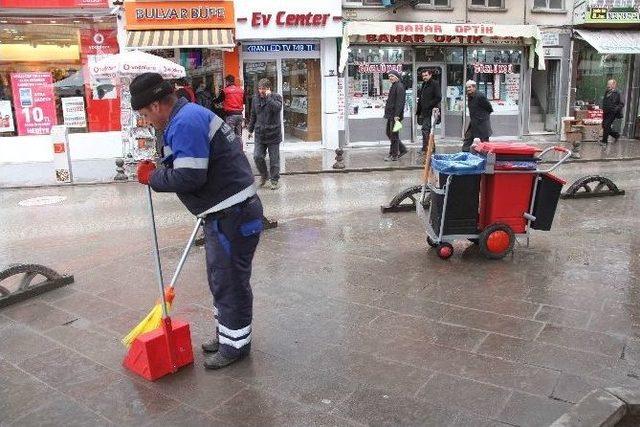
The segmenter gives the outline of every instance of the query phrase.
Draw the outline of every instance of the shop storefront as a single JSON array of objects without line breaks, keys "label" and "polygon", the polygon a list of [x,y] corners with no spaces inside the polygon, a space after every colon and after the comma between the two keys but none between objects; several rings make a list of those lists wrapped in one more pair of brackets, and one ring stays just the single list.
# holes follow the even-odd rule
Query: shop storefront
[{"label": "shop storefront", "polygon": [[120,133],[120,94],[115,82],[94,80],[88,70],[91,63],[104,56],[118,52],[116,17],[109,14],[107,0],[64,0],[48,3],[29,0],[0,0],[0,21],[2,29],[0,33],[0,162],[50,161],[53,157],[50,138],[52,126],[65,124],[69,130],[74,158],[92,158],[118,155],[110,141]]},{"label": "shop storefront", "polygon": [[[460,139],[468,121],[464,82],[473,78],[478,84],[478,90],[485,94],[495,109],[491,119],[494,137],[519,137],[523,134],[524,99],[524,87],[529,87],[529,70],[534,66],[534,57],[543,58],[540,32],[536,26],[520,25],[476,25],[400,23],[394,22],[349,22],[345,27],[341,56],[341,66],[345,71],[348,142],[375,141],[384,140],[382,117],[389,87],[388,70],[395,69],[402,72],[407,98],[405,117],[409,118],[401,136],[405,140],[420,140],[420,129],[414,113],[421,83],[420,76],[424,69],[432,69],[435,80],[441,85],[442,99],[442,122],[436,129],[439,137]],[[545,63],[543,59],[539,64],[542,69]]]},{"label": "shop storefront", "polygon": [[606,0],[597,2],[587,1],[577,6],[574,15],[575,21],[573,58],[574,62],[573,76],[572,117],[581,116],[580,111],[600,107],[608,79],[616,80],[625,105],[622,119],[616,120],[613,127],[620,130],[624,135],[633,136],[638,110],[638,81],[640,81],[640,31],[640,1],[627,1],[623,6],[613,1]]},{"label": "shop storefront", "polygon": [[299,2],[288,5],[286,10],[276,2],[262,0],[236,3],[236,36],[241,45],[241,71],[245,85],[247,120],[250,110],[252,96],[257,93],[258,81],[263,78],[270,78],[274,91],[283,95],[283,133],[285,142],[320,143],[323,148],[336,148],[338,143],[338,123],[337,38],[342,36],[341,2],[336,0],[313,3]]}]

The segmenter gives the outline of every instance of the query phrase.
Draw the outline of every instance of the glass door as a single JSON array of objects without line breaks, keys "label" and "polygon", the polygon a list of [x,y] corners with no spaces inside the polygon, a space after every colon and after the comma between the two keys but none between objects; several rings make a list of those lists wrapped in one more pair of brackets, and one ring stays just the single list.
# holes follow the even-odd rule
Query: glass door
[{"label": "glass door", "polygon": [[273,61],[245,61],[243,69],[245,94],[245,117],[247,121],[250,119],[251,105],[253,97],[258,93],[258,84],[261,79],[266,78],[270,79],[272,91],[276,92],[278,87],[277,68],[277,64],[275,60]]},{"label": "glass door", "polygon": [[[431,71],[433,82],[439,86],[442,97],[442,100],[439,106],[441,113],[441,119],[434,129],[436,140],[443,135],[444,125],[443,127],[445,113],[442,108],[446,94],[446,89],[443,72],[444,72],[444,64],[422,63],[420,64],[416,64],[416,74],[415,72],[416,83],[414,87],[416,88],[415,105],[414,111],[417,111],[417,106],[419,102],[423,84],[424,84],[423,75],[424,71]],[[422,141],[422,125],[418,122],[415,128],[415,141]],[[430,120],[430,118],[424,118],[424,120]]]},{"label": "glass door", "polygon": [[284,137],[286,142],[309,142],[322,140],[321,107],[321,86],[320,59],[281,59],[283,110]]},{"label": "glass door", "polygon": [[560,60],[546,60],[547,84],[547,103],[545,115],[545,131],[555,133],[558,129],[559,120],[558,113],[558,109],[559,99],[558,95],[559,91],[560,71]]}]

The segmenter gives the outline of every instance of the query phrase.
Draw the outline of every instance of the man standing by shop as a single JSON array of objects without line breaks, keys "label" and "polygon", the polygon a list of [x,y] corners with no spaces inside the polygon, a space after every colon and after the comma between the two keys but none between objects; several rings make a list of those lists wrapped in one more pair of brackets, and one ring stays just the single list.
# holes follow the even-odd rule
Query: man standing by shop
[{"label": "man standing by shop", "polygon": [[433,79],[433,72],[427,68],[421,74],[423,82],[421,87],[416,114],[418,118],[418,122],[422,125],[422,137],[423,141],[421,150],[423,155],[426,153],[428,144],[429,136],[431,129],[431,120],[433,109],[439,106],[442,98],[440,86],[440,82]]},{"label": "man standing by shop", "polygon": [[[271,92],[271,83],[269,79],[263,78],[258,83],[258,94],[252,99],[250,120],[248,125],[249,139],[251,139],[255,130],[254,160],[257,168],[261,175],[261,187],[269,186],[270,189],[275,190],[279,188],[280,168],[280,155],[279,150],[282,136],[281,112],[283,103],[281,95]],[[267,151],[269,155],[269,171],[265,159]]]},{"label": "man standing by shop", "polygon": [[474,139],[478,138],[482,141],[488,141],[492,133],[490,121],[490,115],[493,111],[491,104],[483,93],[477,91],[477,85],[475,81],[471,80],[466,82],[467,102],[469,111],[470,121],[465,133],[462,151],[469,151]]},{"label": "man standing by shop", "polygon": [[236,85],[234,75],[227,75],[225,78],[225,87],[214,101],[216,103],[222,103],[225,121],[234,131],[237,136],[242,140],[242,133],[244,101],[244,92],[242,88]]},{"label": "man standing by shop", "polygon": [[389,155],[383,160],[388,161],[397,161],[402,155],[406,154],[408,150],[400,140],[399,131],[394,131],[397,122],[403,121],[403,116],[406,98],[406,93],[405,88],[400,80],[401,74],[395,70],[388,71],[388,77],[392,84],[390,88],[387,100],[385,106],[384,118],[386,119],[386,134],[390,141],[390,148]]},{"label": "man standing by shop", "polygon": [[620,133],[612,129],[613,122],[618,118],[622,118],[623,116],[622,112],[624,105],[621,99],[620,93],[617,89],[617,81],[612,79],[607,82],[607,88],[604,95],[602,103],[603,113],[603,120],[602,124],[603,128],[602,145],[608,145],[609,134],[614,137],[614,142],[617,142],[620,136]]},{"label": "man standing by shop", "polygon": [[245,357],[250,350],[252,324],[252,293],[250,282],[252,260],[262,231],[262,204],[255,191],[253,174],[236,136],[228,125],[212,112],[175,94],[173,86],[156,73],[145,73],[136,77],[130,84],[131,106],[159,131],[164,133],[163,162],[165,168],[157,169],[152,161],[140,162],[137,170],[139,182],[158,192],[174,192],[192,214],[204,218],[205,248],[209,287],[213,295],[218,324],[212,339],[201,346],[207,355],[203,366],[209,369],[219,369]]}]

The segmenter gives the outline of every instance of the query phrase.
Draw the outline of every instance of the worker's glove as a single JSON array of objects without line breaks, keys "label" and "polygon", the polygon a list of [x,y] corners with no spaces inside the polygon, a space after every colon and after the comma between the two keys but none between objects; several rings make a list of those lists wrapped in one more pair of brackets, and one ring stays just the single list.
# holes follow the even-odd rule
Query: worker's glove
[{"label": "worker's glove", "polygon": [[149,179],[151,174],[156,168],[155,163],[150,160],[143,160],[138,163],[137,168],[137,176],[140,183],[145,185],[149,185]]}]

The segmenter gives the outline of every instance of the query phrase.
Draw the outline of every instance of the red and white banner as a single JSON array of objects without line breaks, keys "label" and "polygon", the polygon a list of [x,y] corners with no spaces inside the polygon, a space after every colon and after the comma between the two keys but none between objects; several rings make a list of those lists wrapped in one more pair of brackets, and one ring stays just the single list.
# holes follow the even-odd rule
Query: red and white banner
[{"label": "red and white banner", "polygon": [[0,0],[0,8],[9,8],[16,9],[14,8],[35,9],[52,9],[75,8],[106,8],[110,6],[108,0]]},{"label": "red and white banner", "polygon": [[50,135],[51,127],[57,124],[56,110],[52,74],[48,72],[24,72],[22,73],[10,73],[11,79],[13,100],[18,130],[18,135]]}]

